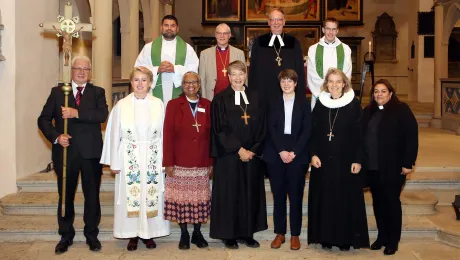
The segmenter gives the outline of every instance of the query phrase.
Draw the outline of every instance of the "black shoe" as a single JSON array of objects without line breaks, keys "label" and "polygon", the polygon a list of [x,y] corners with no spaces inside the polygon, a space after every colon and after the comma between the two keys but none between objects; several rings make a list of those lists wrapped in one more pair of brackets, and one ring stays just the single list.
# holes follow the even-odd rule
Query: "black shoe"
[{"label": "black shoe", "polygon": [[73,244],[73,241],[71,240],[67,240],[63,238],[61,238],[61,239],[58,243],[55,248],[55,254],[60,254],[64,253],[69,249],[67,248]]},{"label": "black shoe", "polygon": [[88,245],[90,250],[95,252],[100,251],[102,246],[101,245],[100,241],[96,238],[92,238],[94,239],[88,239],[86,240],[86,244]]},{"label": "black shoe", "polygon": [[239,247],[237,241],[233,239],[229,239],[231,240],[224,240],[224,244],[226,248],[231,249],[238,249]]},{"label": "black shoe", "polygon": [[398,245],[397,244],[395,245],[386,245],[385,249],[384,250],[384,255],[394,255],[398,249]]},{"label": "black shoe", "polygon": [[182,233],[180,239],[178,247],[179,249],[184,250],[190,249],[190,237],[188,232],[186,233]]},{"label": "black shoe", "polygon": [[338,247],[340,248],[339,249],[342,251],[349,251],[350,249],[350,245],[342,245]]},{"label": "black shoe", "polygon": [[241,244],[245,244],[249,247],[252,248],[256,248],[260,247],[260,244],[255,240],[251,237],[247,238],[246,238],[238,240],[238,242],[243,243]]},{"label": "black shoe", "polygon": [[201,232],[200,231],[196,232],[194,231],[192,234],[191,243],[196,245],[199,248],[204,248],[208,247],[208,243],[204,238]]},{"label": "black shoe", "polygon": [[151,249],[152,249],[156,248],[156,244],[152,238],[148,239],[142,239],[143,243],[145,244],[146,248]]},{"label": "black shoe", "polygon": [[378,240],[376,240],[370,247],[371,250],[380,250],[384,245],[383,243]]},{"label": "black shoe", "polygon": [[138,242],[139,238],[137,237],[133,238],[130,238],[129,242],[127,246],[127,250],[129,251],[133,251],[137,250]]},{"label": "black shoe", "polygon": [[386,247],[384,250],[384,255],[394,255],[396,253],[397,249],[398,248]]},{"label": "black shoe", "polygon": [[324,243],[322,245],[322,249],[325,250],[332,250],[332,245]]}]

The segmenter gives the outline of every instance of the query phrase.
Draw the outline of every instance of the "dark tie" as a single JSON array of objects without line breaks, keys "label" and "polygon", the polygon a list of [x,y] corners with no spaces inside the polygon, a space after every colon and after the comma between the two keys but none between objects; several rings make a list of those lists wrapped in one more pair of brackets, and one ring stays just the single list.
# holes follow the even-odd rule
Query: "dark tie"
[{"label": "dark tie", "polygon": [[82,94],[83,87],[82,86],[78,86],[77,89],[78,90],[76,96],[76,103],[78,107],[80,104],[80,102]]}]

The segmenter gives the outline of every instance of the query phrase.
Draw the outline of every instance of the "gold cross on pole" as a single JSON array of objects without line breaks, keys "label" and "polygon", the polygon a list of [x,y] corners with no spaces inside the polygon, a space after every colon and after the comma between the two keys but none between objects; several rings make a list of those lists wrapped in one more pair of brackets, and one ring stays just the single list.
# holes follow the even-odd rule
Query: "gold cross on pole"
[{"label": "gold cross on pole", "polygon": [[79,37],[81,31],[90,32],[95,29],[92,24],[84,23],[80,23],[80,18],[77,16],[72,17],[72,6],[69,0],[66,5],[64,11],[64,16],[58,15],[58,22],[47,22],[41,23],[38,25],[46,30],[51,30],[55,31],[58,37],[63,37],[63,43],[62,47],[64,56],[63,62],[62,81],[65,83],[70,83],[71,68],[72,67],[68,65],[72,58],[72,39]]},{"label": "gold cross on pole", "polygon": [[245,123],[245,125],[248,125],[248,119],[251,118],[246,112],[247,111],[244,111],[244,115],[240,117],[243,119],[244,119]]}]

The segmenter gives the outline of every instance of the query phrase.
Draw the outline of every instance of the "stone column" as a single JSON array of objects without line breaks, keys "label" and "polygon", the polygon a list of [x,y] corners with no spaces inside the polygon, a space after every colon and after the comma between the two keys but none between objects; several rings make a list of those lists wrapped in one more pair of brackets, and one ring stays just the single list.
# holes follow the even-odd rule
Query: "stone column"
[{"label": "stone column", "polygon": [[131,71],[134,65],[136,59],[139,53],[139,1],[125,1],[124,6],[125,10],[121,10],[120,14],[121,22],[121,79],[128,79]]},{"label": "stone column", "polygon": [[96,29],[93,33],[93,57],[92,61],[93,65],[92,72],[93,70],[93,77],[95,85],[99,86],[105,89],[106,99],[110,110],[112,106],[112,60],[113,56],[112,43],[112,0],[98,0],[94,2],[93,22]]},{"label": "stone column", "polygon": [[160,4],[159,0],[151,0],[150,5],[151,10],[151,14],[152,20],[151,18],[152,26],[152,40],[154,40],[158,37],[160,36],[160,22],[162,18],[161,16],[160,18]]},{"label": "stone column", "polygon": [[434,92],[434,115],[432,120],[429,126],[436,128],[441,128],[441,84],[440,79],[442,76],[443,63],[448,61],[443,60],[442,49],[443,28],[444,22],[443,6],[439,4],[435,8],[435,46],[434,75],[434,81],[435,85]]}]

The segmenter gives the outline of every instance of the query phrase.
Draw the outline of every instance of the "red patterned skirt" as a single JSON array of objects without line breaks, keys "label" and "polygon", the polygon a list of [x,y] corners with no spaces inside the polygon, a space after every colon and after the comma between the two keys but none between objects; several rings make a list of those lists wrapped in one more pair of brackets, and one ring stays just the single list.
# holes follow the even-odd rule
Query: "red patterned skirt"
[{"label": "red patterned skirt", "polygon": [[179,223],[200,223],[207,222],[210,214],[210,194],[209,171],[209,167],[197,167],[189,168],[177,166],[174,166],[174,176],[172,177],[166,176],[165,187],[164,215],[165,219],[172,221],[176,221]]}]

